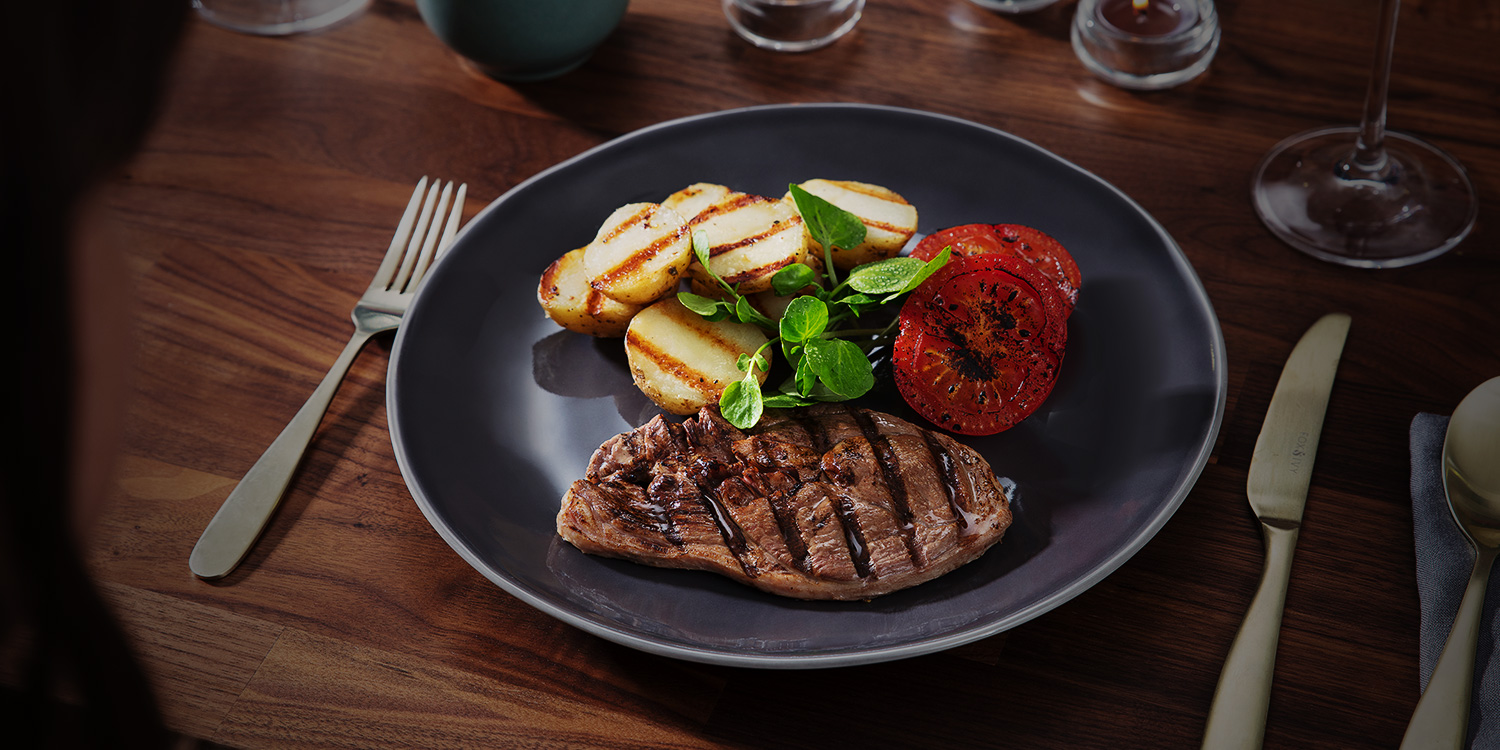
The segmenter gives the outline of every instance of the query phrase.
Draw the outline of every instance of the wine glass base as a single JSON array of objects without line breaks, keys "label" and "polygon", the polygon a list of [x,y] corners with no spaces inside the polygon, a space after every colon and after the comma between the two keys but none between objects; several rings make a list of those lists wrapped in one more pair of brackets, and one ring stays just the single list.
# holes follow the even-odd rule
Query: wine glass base
[{"label": "wine glass base", "polygon": [[1252,201],[1261,220],[1272,233],[1295,249],[1329,262],[1358,267],[1379,268],[1406,266],[1436,257],[1458,245],[1472,229],[1478,212],[1475,191],[1462,166],[1446,153],[1416,138],[1387,131],[1384,146],[1388,160],[1372,177],[1347,168],[1354,156],[1358,127],[1337,127],[1308,131],[1283,140],[1261,161],[1252,184]]}]

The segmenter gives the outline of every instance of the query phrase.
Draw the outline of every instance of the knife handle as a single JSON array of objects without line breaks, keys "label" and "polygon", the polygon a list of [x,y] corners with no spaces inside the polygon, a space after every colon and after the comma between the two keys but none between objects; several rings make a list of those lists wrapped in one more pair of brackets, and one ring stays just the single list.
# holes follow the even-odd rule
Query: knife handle
[{"label": "knife handle", "polygon": [[1256,749],[1262,747],[1269,698],[1285,598],[1298,529],[1262,522],[1265,550],[1265,566],[1259,586],[1224,664],[1210,711],[1202,745],[1203,750]]},{"label": "knife handle", "polygon": [[1480,547],[1471,576],[1447,640],[1405,732],[1400,750],[1458,750],[1466,746],[1475,666],[1475,656],[1483,606],[1496,553],[1494,547]]}]

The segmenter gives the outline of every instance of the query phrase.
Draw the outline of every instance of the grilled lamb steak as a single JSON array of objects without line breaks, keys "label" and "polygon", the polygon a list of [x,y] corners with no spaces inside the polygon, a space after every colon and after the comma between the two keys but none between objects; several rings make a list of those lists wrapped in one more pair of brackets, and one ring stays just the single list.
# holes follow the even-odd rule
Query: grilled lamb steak
[{"label": "grilled lamb steak", "polygon": [[574,483],[564,497],[557,519],[558,534],[582,551],[658,566],[710,570],[771,593],[803,599],[867,599],[930,580],[977,558],[1000,538],[1011,522],[1008,497],[986,461],[973,450],[949,438],[887,414],[833,403],[792,410],[768,410],[755,428],[741,432],[709,407],[679,425],[659,417],[605,442],[593,455],[585,478]]}]

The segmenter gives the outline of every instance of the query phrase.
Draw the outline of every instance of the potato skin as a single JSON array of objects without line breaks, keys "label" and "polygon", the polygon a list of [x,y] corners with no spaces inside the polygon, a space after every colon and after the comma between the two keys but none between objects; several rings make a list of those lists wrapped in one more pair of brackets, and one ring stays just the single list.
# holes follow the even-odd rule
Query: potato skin
[{"label": "potato skin", "polygon": [[623,303],[643,305],[656,301],[676,289],[692,258],[691,240],[684,220],[677,212],[653,203],[636,203],[619,207],[603,222],[594,239],[585,249],[583,259],[591,287]]},{"label": "potato skin", "polygon": [[537,292],[538,301],[547,316],[566,329],[595,337],[614,338],[623,337],[631,320],[644,306],[620,302],[603,294],[590,286],[583,260],[585,248],[578,248],[559,257],[542,273]]},{"label": "potato skin", "polygon": [[[736,366],[740,354],[752,354],[769,339],[754,325],[725,321],[710,322],[683,306],[674,295],[657,302],[638,313],[628,327],[625,338],[627,357],[634,382],[652,401],[670,413],[684,415],[696,413],[703,406],[717,404],[721,393],[728,384],[745,376]],[[763,384],[767,373],[759,370],[757,377]]]},{"label": "potato skin", "polygon": [[[915,233],[918,226],[917,210],[900,195],[882,186],[853,181],[814,179],[799,184],[808,192],[860,218],[866,227],[866,239],[853,249],[834,248],[833,261],[837,269],[847,270],[861,264],[895,257]],[[808,253],[822,256],[824,250],[808,234]],[[792,200],[789,193],[785,200]]]}]

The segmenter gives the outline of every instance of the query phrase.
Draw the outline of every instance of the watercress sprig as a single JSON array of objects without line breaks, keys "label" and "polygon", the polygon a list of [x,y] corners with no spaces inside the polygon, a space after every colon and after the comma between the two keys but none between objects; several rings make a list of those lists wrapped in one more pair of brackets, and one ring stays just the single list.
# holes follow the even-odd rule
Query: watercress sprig
[{"label": "watercress sprig", "polygon": [[789,184],[789,193],[810,234],[823,247],[825,271],[833,284],[838,284],[837,272],[832,258],[835,247],[849,251],[864,241],[867,231],[866,227],[858,217],[807,191],[797,184]]},{"label": "watercress sprig", "polygon": [[[711,270],[708,236],[701,229],[693,234],[693,250],[700,265],[725,294],[720,300],[688,292],[677,293],[684,306],[710,321],[731,319],[763,328],[772,337],[752,355],[741,355],[737,364],[746,377],[729,384],[720,395],[720,413],[734,425],[746,430],[758,422],[765,408],[798,407],[824,401],[844,401],[862,396],[874,386],[873,368],[863,346],[847,339],[889,335],[891,330],[847,329],[842,325],[911,291],[947,262],[951,254],[946,249],[930,262],[902,256],[856,266],[841,283],[832,259],[836,250],[851,250],[865,240],[866,228],[859,218],[792,183],[789,191],[810,235],[824,250],[824,274],[800,262],[781,269],[772,277],[772,290],[781,297],[808,290],[792,299],[782,315],[775,321],[754,308],[746,297]],[[793,373],[769,395],[763,394],[758,374],[771,369],[764,353],[777,342]]]}]

